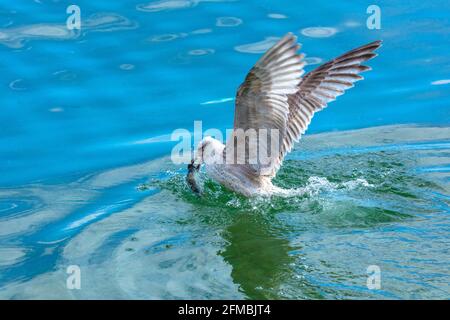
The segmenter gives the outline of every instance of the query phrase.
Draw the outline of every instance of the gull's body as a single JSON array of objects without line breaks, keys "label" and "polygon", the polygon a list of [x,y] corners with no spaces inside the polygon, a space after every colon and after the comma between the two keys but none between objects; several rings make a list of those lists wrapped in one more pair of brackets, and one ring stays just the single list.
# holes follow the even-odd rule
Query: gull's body
[{"label": "gull's body", "polygon": [[[357,81],[363,78],[358,74],[371,68],[360,64],[376,56],[373,52],[382,44],[379,40],[350,51],[320,66],[303,77],[304,67],[303,55],[296,53],[300,47],[296,42],[296,37],[289,33],[263,55],[251,70],[237,91],[233,134],[225,145],[219,141],[210,137],[203,139],[198,146],[197,153],[189,168],[190,173],[204,164],[208,176],[230,189],[246,196],[268,195],[276,193],[283,193],[282,189],[273,185],[272,181],[281,165],[285,156],[305,132],[315,113],[323,109]],[[276,154],[270,154],[269,162],[251,161],[246,153],[242,156],[237,148],[241,147],[247,151],[253,146],[246,140],[239,142],[237,136],[240,130],[246,131],[251,129],[259,133],[262,129],[275,130],[279,133],[277,137],[278,148]],[[258,134],[255,144],[259,147],[269,149]],[[241,161],[227,161],[230,154],[237,157]],[[191,187],[194,182],[190,181]]]}]

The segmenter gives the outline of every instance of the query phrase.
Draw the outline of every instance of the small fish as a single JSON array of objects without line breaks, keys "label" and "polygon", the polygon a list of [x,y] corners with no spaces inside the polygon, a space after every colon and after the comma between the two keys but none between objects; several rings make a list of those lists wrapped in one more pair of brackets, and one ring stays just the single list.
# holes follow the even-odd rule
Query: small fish
[{"label": "small fish", "polygon": [[188,173],[186,179],[187,182],[189,186],[193,192],[199,195],[201,194],[201,189],[196,179],[196,174],[199,170],[200,169],[200,165],[196,165],[194,164],[194,160],[192,160],[191,164],[188,165]]}]

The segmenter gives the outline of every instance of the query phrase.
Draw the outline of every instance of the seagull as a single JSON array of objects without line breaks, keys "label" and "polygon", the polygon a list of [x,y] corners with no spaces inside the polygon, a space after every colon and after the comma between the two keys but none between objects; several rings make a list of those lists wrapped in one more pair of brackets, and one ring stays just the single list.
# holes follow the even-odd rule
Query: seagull
[{"label": "seagull", "polygon": [[[286,190],[276,186],[272,182],[282,164],[283,160],[307,129],[315,113],[323,109],[348,89],[354,86],[355,82],[364,79],[359,74],[372,68],[361,64],[378,55],[373,52],[381,46],[381,41],[375,41],[359,47],[325,63],[303,76],[305,63],[303,54],[298,53],[300,46],[295,35],[288,33],[282,38],[261,57],[249,72],[237,92],[235,103],[234,128],[226,144],[209,136],[205,137],[198,145],[195,155],[188,167],[187,183],[195,193],[202,193],[196,179],[196,174],[204,164],[207,176],[229,189],[246,197],[267,196],[278,194],[285,194]],[[256,156],[254,150],[263,152],[266,156],[263,162],[260,153]],[[268,132],[277,133],[269,136]]]}]

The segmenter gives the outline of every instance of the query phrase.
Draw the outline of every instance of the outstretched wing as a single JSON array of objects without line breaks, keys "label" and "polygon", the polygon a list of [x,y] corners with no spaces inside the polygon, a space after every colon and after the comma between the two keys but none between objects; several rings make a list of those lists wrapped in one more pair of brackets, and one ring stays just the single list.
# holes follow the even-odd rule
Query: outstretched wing
[{"label": "outstretched wing", "polygon": [[[271,172],[273,164],[278,157],[278,152],[272,155],[265,165],[258,158],[251,158],[251,148],[256,147],[269,154],[265,149],[269,147],[266,139],[263,144],[259,133],[264,131],[271,132],[275,129],[278,133],[278,145],[281,145],[288,128],[289,109],[288,96],[296,93],[303,73],[303,56],[297,53],[300,47],[296,42],[297,37],[290,33],[285,36],[262,56],[248,74],[243,84],[239,87],[236,98],[234,125],[233,134],[228,141],[224,150],[224,155],[227,163],[241,164],[244,171],[249,175],[261,176]],[[240,133],[249,133],[249,130],[254,130],[256,141],[247,139],[241,140]]]},{"label": "outstretched wing", "polygon": [[360,73],[371,69],[370,67],[362,65],[362,63],[378,55],[373,51],[381,46],[381,41],[376,41],[350,51],[320,66],[306,75],[302,80],[297,92],[288,96],[288,102],[289,108],[287,129],[283,137],[280,153],[273,166],[269,176],[275,176],[286,154],[291,151],[295,142],[297,142],[307,129],[315,113],[326,107],[328,103],[333,101],[348,89],[354,87],[353,83],[363,79]]}]

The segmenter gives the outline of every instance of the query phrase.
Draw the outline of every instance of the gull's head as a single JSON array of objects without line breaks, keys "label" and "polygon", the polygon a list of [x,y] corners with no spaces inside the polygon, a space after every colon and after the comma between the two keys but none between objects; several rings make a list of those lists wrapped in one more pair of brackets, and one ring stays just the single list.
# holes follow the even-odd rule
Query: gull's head
[{"label": "gull's head", "polygon": [[207,164],[211,164],[215,162],[219,158],[222,156],[224,145],[219,141],[207,135],[203,140],[201,140],[197,147],[194,158],[193,159],[188,167],[189,170],[192,165],[192,168],[198,171],[203,163]]},{"label": "gull's head", "polygon": [[216,159],[220,158],[223,152],[224,145],[217,140],[207,135],[199,144],[195,153],[195,157],[191,161],[191,162],[188,166],[188,170],[187,181],[191,189],[197,194],[201,194],[201,189],[197,182],[195,177],[197,172],[199,171],[202,164],[212,164]]}]

